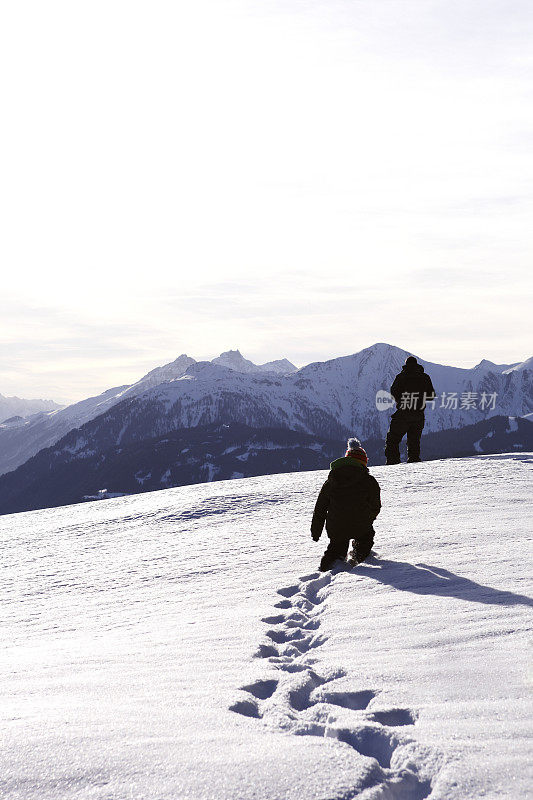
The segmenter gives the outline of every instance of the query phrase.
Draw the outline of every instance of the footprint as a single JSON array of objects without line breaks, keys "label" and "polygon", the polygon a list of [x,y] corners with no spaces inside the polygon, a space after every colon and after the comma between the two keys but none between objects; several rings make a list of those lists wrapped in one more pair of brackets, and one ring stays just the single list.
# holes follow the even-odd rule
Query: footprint
[{"label": "footprint", "polygon": [[284,620],[287,624],[302,623],[310,620],[312,618],[306,613],[297,607],[295,608],[293,607],[292,611],[284,615]]},{"label": "footprint", "polygon": [[297,649],[301,655],[312,649],[322,646],[328,639],[328,637],[320,635],[315,635],[308,637],[294,640],[290,642],[290,646]]},{"label": "footprint", "polygon": [[317,611],[317,606],[320,606],[321,601],[317,601],[311,600],[306,597],[299,595],[301,596],[296,597],[293,602],[288,604],[299,609],[304,612],[310,612],[316,615],[321,612]]},{"label": "footprint", "polygon": [[274,679],[267,679],[265,680],[259,680],[246,686],[241,687],[242,690],[250,693],[258,699],[263,700],[270,698],[275,691],[278,685],[278,681]]},{"label": "footprint", "polygon": [[262,621],[267,623],[280,625],[284,624],[286,628],[316,629],[320,624],[320,620],[318,619],[319,613],[311,615],[299,608],[293,608],[291,612],[286,614],[263,618]]},{"label": "footprint", "polygon": [[307,640],[298,640],[286,644],[282,649],[283,654],[294,659],[298,659],[309,651],[310,647],[310,642]]},{"label": "footprint", "polygon": [[318,593],[331,582],[331,576],[327,575],[322,576],[309,581],[303,588],[303,593],[308,600],[317,604],[323,602],[323,598],[318,598]]},{"label": "footprint", "polygon": [[288,619],[285,624],[287,628],[291,628],[295,629],[298,628],[304,630],[316,630],[320,625],[319,620],[315,619],[309,619],[303,622],[296,620]]},{"label": "footprint", "polygon": [[372,788],[378,793],[371,795],[376,797],[397,798],[397,800],[425,800],[432,792],[431,780],[421,780],[414,770],[406,767],[390,772],[391,757],[400,743],[393,735],[388,735],[384,729],[378,730],[365,728],[358,730],[345,729],[313,721],[302,721],[292,733],[303,736],[308,735],[335,739],[348,745],[362,755],[372,759],[376,762],[375,769],[370,769],[367,775],[367,785],[354,787],[355,793],[350,793],[348,797],[355,797],[364,788]]},{"label": "footprint", "polygon": [[336,738],[349,745],[356,750],[362,755],[373,758],[378,762],[381,767],[386,768],[390,767],[392,754],[400,742],[396,737],[394,733],[389,733],[386,729],[381,726],[364,726],[357,729],[338,729]]},{"label": "footprint", "polygon": [[307,673],[304,679],[296,684],[290,691],[288,695],[289,702],[293,709],[298,711],[302,711],[308,708],[313,704],[310,698],[312,691],[327,682],[327,680],[311,670],[307,670]]},{"label": "footprint", "polygon": [[291,597],[295,594],[300,590],[300,585],[293,585],[288,587],[282,588],[277,590],[277,593],[287,598]]},{"label": "footprint", "polygon": [[261,716],[258,709],[257,703],[255,701],[247,699],[248,700],[240,700],[236,702],[231,706],[229,710],[233,711],[247,717],[258,718]]},{"label": "footprint", "polygon": [[377,692],[370,690],[363,690],[355,692],[331,691],[320,691],[320,694],[315,697],[315,702],[329,703],[341,707],[353,710],[365,710],[373,699],[377,696]]},{"label": "footprint", "polygon": [[383,725],[393,727],[409,725],[415,725],[417,718],[417,714],[409,709],[397,708],[380,711],[375,711],[370,714],[368,718]]},{"label": "footprint", "polygon": [[272,630],[267,631],[266,636],[276,643],[281,644],[289,642],[293,642],[296,640],[301,640],[304,638],[304,634],[300,628],[295,628],[287,630],[283,629],[278,631]]},{"label": "footprint", "polygon": [[308,666],[304,664],[300,664],[296,663],[289,657],[285,663],[279,663],[279,669],[289,673],[305,672],[308,668]]},{"label": "footprint", "polygon": [[264,622],[268,624],[277,624],[282,623],[286,621],[286,619],[285,615],[279,615],[271,616],[262,618],[261,622]]},{"label": "footprint", "polygon": [[277,648],[270,645],[260,644],[257,650],[253,657],[268,658],[274,656],[279,656],[280,654]]},{"label": "footprint", "polygon": [[293,659],[289,656],[275,656],[268,658],[269,662],[279,668],[283,668],[283,665],[291,664]]}]

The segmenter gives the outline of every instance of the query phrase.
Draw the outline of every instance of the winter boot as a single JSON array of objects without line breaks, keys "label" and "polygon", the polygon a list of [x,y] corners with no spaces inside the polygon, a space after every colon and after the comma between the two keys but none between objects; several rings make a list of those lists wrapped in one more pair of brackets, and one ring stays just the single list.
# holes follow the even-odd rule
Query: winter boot
[{"label": "winter boot", "polygon": [[334,565],[339,559],[331,556],[327,554],[324,554],[319,565],[318,571],[323,572],[332,569]]},{"label": "winter boot", "polygon": [[371,535],[368,535],[360,540],[354,540],[352,548],[347,557],[347,563],[354,566],[366,560],[373,552],[372,547],[374,540],[374,532],[371,528]]}]

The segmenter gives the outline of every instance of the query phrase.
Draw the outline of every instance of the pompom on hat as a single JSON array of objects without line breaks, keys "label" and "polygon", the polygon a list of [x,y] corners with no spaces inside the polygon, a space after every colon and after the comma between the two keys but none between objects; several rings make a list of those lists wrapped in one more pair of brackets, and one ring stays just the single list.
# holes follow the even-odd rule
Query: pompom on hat
[{"label": "pompom on hat", "polygon": [[359,461],[366,466],[368,462],[368,457],[360,442],[357,438],[353,437],[347,441],[348,448],[345,453],[345,457],[350,457],[355,459]]}]

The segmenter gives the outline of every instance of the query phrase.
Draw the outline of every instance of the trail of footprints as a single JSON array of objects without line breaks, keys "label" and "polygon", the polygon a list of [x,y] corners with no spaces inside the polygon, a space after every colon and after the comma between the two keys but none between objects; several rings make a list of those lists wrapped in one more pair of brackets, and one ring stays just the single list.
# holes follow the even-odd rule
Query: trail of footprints
[{"label": "trail of footprints", "polygon": [[267,627],[266,641],[260,644],[255,656],[268,662],[274,675],[241,687],[243,697],[235,702],[229,709],[247,717],[261,719],[272,729],[285,730],[294,734],[336,738],[370,760],[368,770],[349,795],[343,795],[343,800],[361,796],[379,800],[421,800],[430,796],[440,757],[428,748],[420,747],[407,732],[416,723],[417,713],[409,708],[383,707],[379,700],[379,691],[368,689],[352,692],[335,689],[335,682],[347,674],[339,668],[321,676],[313,668],[315,661],[312,654],[327,640],[320,632],[320,620],[334,574],[313,573],[301,578],[300,583],[277,590],[281,598],[274,606],[278,613],[262,618]]}]

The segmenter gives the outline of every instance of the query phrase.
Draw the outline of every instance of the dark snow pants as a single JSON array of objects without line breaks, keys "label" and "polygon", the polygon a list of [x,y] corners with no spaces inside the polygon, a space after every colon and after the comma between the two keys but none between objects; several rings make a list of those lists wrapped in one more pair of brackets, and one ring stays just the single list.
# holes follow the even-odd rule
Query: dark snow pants
[{"label": "dark snow pants", "polygon": [[423,414],[396,411],[391,418],[389,430],[386,437],[385,454],[387,464],[394,464],[401,463],[399,445],[404,435],[407,434],[407,441],[408,461],[413,462],[420,461],[420,440],[425,421]]},{"label": "dark snow pants", "polygon": [[366,559],[370,553],[373,545],[375,532],[371,525],[366,531],[353,535],[348,538],[344,537],[335,536],[328,532],[328,536],[330,540],[322,558],[321,567],[326,569],[337,559],[344,560],[347,556],[350,543],[353,538],[353,550],[358,562]]}]

